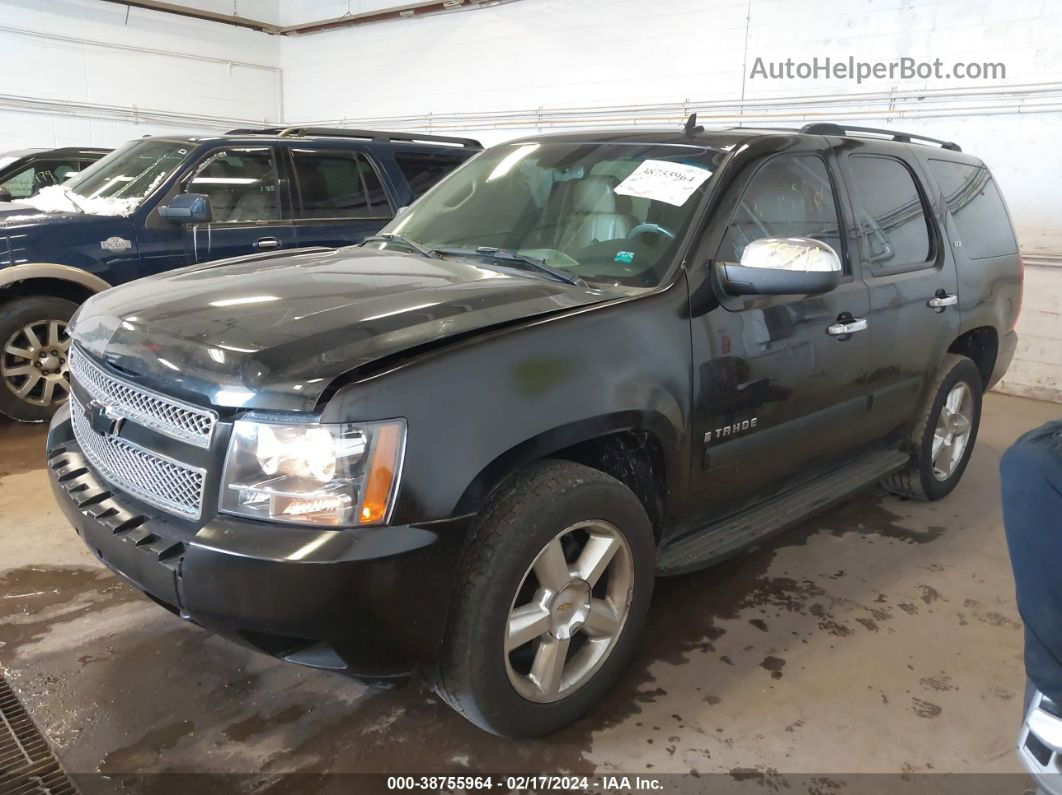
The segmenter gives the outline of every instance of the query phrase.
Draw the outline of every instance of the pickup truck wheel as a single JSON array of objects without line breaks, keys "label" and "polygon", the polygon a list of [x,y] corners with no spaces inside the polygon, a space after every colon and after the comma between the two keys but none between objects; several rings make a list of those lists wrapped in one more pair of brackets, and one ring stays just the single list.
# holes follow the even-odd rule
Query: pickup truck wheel
[{"label": "pickup truck wheel", "polygon": [[13,419],[25,422],[43,422],[49,420],[54,412],[69,397],[68,366],[67,360],[70,342],[67,332],[67,324],[77,307],[75,303],[55,297],[36,296],[11,299],[0,306],[0,399],[0,412]]},{"label": "pickup truck wheel", "polygon": [[978,368],[969,357],[948,353],[928,394],[910,440],[912,455],[908,467],[885,479],[882,484],[889,490],[902,496],[931,501],[945,497],[954,489],[966,468],[976,440],[980,418],[983,388]]},{"label": "pickup truck wheel", "polygon": [[628,488],[605,473],[571,462],[547,459],[510,480],[495,493],[477,521],[467,544],[445,650],[434,674],[433,688],[451,706],[479,727],[501,736],[528,737],[544,735],[577,719],[605,693],[631,655],[645,619],[653,585],[655,549],[651,525],[642,504]]}]

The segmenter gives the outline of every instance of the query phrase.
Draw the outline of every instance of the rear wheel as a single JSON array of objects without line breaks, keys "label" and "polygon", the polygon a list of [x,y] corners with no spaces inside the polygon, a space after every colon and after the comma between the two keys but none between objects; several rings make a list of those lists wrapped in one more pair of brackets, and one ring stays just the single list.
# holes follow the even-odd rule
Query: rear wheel
[{"label": "rear wheel", "polygon": [[924,500],[938,500],[949,494],[960,480],[970,458],[977,436],[981,409],[982,385],[979,370],[972,360],[964,356],[948,353],[928,393],[910,440],[912,455],[907,468],[885,479],[883,483],[887,489],[901,495]]},{"label": "rear wheel", "polygon": [[0,305],[0,398],[0,412],[13,419],[26,422],[45,422],[69,396],[68,365],[69,338],[66,325],[78,306],[72,302],[52,297],[35,296],[14,299]]},{"label": "rear wheel", "polygon": [[470,537],[445,649],[433,682],[437,693],[466,718],[487,731],[506,736],[531,737],[551,732],[578,718],[597,701],[617,677],[632,652],[643,625],[653,585],[655,551],[651,527],[643,506],[632,492],[610,475],[567,461],[543,461],[510,481],[492,498]]}]

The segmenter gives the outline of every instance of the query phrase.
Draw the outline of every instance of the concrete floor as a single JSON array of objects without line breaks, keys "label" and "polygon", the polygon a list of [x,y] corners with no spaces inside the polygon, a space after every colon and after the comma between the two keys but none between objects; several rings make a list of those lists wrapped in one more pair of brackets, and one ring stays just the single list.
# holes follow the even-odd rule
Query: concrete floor
[{"label": "concrete floor", "polygon": [[1021,631],[1001,526],[997,470],[1000,453],[1022,432],[1062,413],[1060,406],[993,394],[986,398],[981,435],[965,478],[949,499],[933,505],[866,493],[774,540],[772,545],[709,571],[659,582],[646,636],[631,667],[602,704],[579,723],[546,740],[514,742],[480,733],[419,687],[375,692],[331,674],[302,669],[251,653],[181,622],[109,574],[91,558],[55,507],[42,468],[43,428],[0,424],[0,666],[70,771],[87,773],[186,772],[669,772],[728,773],[734,781],[783,773],[1019,772],[1013,749],[1022,696]]}]

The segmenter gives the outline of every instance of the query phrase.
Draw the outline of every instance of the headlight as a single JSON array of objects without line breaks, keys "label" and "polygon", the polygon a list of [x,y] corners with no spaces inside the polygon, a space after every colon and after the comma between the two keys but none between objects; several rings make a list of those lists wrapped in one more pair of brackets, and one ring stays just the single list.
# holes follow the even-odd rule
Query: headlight
[{"label": "headlight", "polygon": [[224,469],[220,507],[221,512],[258,519],[318,525],[348,526],[381,524],[388,519],[397,489],[405,442],[405,422],[401,420],[374,423],[289,425],[242,420],[235,422]]}]

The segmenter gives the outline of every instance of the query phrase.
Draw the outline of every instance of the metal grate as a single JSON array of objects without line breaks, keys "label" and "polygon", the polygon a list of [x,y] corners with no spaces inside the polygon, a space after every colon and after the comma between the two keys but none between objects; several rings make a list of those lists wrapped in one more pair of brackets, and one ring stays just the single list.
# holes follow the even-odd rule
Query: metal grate
[{"label": "metal grate", "polygon": [[84,407],[71,395],[70,412],[74,436],[86,457],[103,479],[159,508],[186,518],[198,518],[201,512],[205,479],[205,471],[147,450],[117,436],[104,436],[94,430],[86,417]]},{"label": "metal grate", "polygon": [[218,417],[215,412],[158,394],[144,388],[127,383],[107,373],[73,345],[70,352],[70,376],[96,400],[139,424],[176,439],[207,449]]},{"label": "metal grate", "polygon": [[0,791],[6,795],[76,795],[77,790],[61,768],[57,759],[8,684],[0,677]]}]

